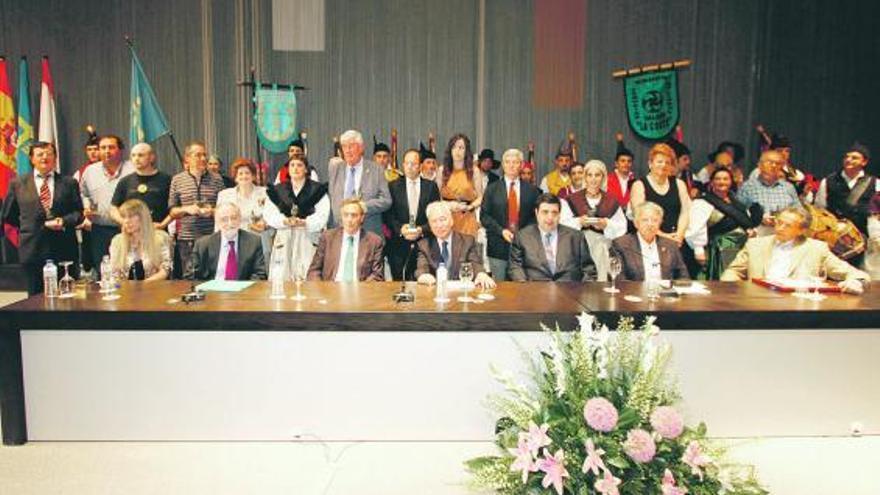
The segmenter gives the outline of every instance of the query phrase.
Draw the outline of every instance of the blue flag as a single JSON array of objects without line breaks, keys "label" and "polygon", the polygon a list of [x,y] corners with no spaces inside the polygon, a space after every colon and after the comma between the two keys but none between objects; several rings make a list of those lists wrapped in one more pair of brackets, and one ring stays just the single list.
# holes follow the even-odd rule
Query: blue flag
[{"label": "blue flag", "polygon": [[166,118],[160,107],[133,47],[131,47],[132,58],[130,125],[130,141],[131,145],[142,142],[150,143],[170,132]]},{"label": "blue flag", "polygon": [[16,144],[17,150],[16,155],[17,175],[25,175],[32,172],[32,168],[29,156],[30,147],[34,139],[34,131],[30,107],[30,101],[28,67],[26,58],[22,57],[20,62],[19,71],[18,100],[18,111]]}]

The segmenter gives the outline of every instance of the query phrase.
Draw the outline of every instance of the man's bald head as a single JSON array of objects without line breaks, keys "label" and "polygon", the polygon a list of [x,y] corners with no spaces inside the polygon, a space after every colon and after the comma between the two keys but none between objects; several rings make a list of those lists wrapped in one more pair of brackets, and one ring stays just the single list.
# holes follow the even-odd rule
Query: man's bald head
[{"label": "man's bald head", "polygon": [[153,171],[156,158],[151,145],[144,143],[138,143],[131,148],[130,155],[130,159],[136,170],[136,172],[142,175]]}]

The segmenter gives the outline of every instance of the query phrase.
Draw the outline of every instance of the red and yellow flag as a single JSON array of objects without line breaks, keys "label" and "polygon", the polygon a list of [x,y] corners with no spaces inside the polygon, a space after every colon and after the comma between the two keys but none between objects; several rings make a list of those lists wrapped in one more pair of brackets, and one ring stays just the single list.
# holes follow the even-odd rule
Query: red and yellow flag
[{"label": "red and yellow flag", "polygon": [[5,58],[0,57],[0,200],[4,199],[9,185],[16,175],[15,156],[16,147],[15,140],[16,128],[14,106],[7,71],[7,64]]}]

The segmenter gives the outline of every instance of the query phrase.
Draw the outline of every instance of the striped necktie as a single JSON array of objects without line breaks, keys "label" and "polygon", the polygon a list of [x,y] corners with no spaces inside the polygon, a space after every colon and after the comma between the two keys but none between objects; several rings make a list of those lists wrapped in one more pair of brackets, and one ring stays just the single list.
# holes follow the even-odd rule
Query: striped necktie
[{"label": "striped necktie", "polygon": [[48,211],[51,209],[52,201],[51,194],[48,182],[52,176],[51,174],[44,176],[40,176],[43,181],[39,191],[39,196],[41,204],[44,210]]}]

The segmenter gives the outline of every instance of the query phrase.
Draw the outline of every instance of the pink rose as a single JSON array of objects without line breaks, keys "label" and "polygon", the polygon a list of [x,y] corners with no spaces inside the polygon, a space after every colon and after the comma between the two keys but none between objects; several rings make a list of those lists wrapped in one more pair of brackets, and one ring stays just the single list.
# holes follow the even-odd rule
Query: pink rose
[{"label": "pink rose", "polygon": [[595,430],[602,432],[608,432],[614,429],[618,420],[618,413],[614,405],[606,399],[601,397],[596,397],[587,401],[584,407],[584,417],[588,425]]},{"label": "pink rose", "polygon": [[650,423],[653,428],[662,438],[669,439],[674,439],[682,434],[684,427],[682,418],[674,408],[667,406],[661,406],[654,410],[650,417]]},{"label": "pink rose", "polygon": [[627,434],[627,438],[623,445],[625,453],[633,460],[639,463],[646,463],[652,460],[656,452],[656,446],[650,433],[641,429],[632,429]]}]

